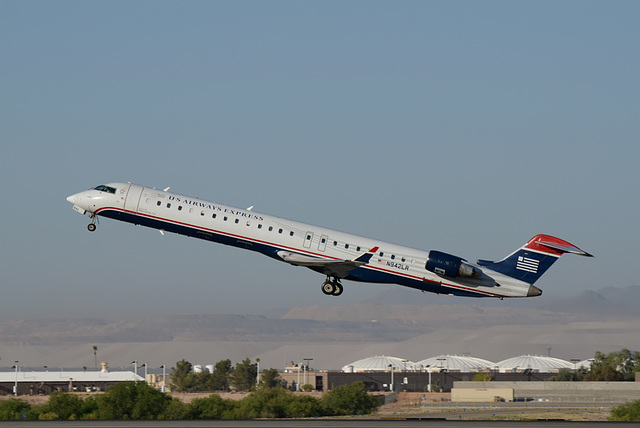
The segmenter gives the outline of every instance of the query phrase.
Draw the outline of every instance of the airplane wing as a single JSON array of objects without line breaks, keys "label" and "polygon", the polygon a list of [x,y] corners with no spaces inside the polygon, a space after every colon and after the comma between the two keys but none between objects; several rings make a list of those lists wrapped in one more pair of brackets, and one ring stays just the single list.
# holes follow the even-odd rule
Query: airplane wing
[{"label": "airplane wing", "polygon": [[328,260],[285,251],[278,251],[277,254],[282,260],[293,265],[307,267],[325,274],[343,278],[347,276],[350,271],[368,263],[371,258],[377,251],[379,247],[374,247],[353,260],[340,259],[342,260]]}]

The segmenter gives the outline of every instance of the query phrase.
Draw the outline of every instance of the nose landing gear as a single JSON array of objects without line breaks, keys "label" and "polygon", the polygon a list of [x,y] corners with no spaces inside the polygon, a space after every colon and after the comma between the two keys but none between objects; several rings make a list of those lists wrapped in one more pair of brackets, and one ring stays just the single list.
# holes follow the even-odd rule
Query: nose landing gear
[{"label": "nose landing gear", "polygon": [[338,296],[342,294],[344,289],[338,278],[333,278],[328,275],[326,279],[322,286],[322,292],[326,295]]},{"label": "nose landing gear", "polygon": [[95,231],[97,227],[96,225],[97,219],[97,218],[94,213],[90,215],[91,222],[87,227],[87,229],[91,232]]}]

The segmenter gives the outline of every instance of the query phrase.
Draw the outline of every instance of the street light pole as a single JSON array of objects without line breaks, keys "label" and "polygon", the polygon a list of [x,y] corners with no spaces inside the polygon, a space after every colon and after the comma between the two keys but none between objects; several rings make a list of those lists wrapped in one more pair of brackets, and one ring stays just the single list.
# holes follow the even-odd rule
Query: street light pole
[{"label": "street light pole", "polygon": [[166,366],[164,363],[161,367],[163,370],[163,376],[161,392],[164,393],[165,393],[166,377]]},{"label": "street light pole", "polygon": [[133,365],[134,365],[134,372],[136,376],[135,378],[134,376],[134,378],[137,383],[137,364],[138,364],[137,360],[135,360],[130,363]]},{"label": "street light pole", "polygon": [[[306,363],[307,371],[307,373],[310,369],[309,364],[309,361],[313,361],[313,358],[303,358],[303,359],[307,364]],[[307,383],[307,379],[305,376],[305,386]]]},{"label": "street light pole", "polygon": [[257,369],[256,380],[256,388],[260,387],[259,386],[260,376],[260,366],[259,364],[260,360],[258,357],[256,360]]},{"label": "street light pole", "polygon": [[14,395],[17,396],[18,394],[18,365],[19,361],[16,360],[15,363],[14,367],[15,369],[15,380],[14,391]]},{"label": "street light pole", "polygon": [[432,381],[432,377],[431,372],[432,374],[431,366],[429,365],[426,366],[428,373],[428,387],[427,385],[428,392],[432,392],[432,385],[431,387]]},{"label": "street light pole", "polygon": [[144,371],[145,384],[147,381],[147,363],[143,363]]},{"label": "street light pole", "polygon": [[391,364],[387,367],[390,367],[391,371],[391,378],[390,387],[390,391],[393,392],[394,388],[394,369],[393,364]]}]

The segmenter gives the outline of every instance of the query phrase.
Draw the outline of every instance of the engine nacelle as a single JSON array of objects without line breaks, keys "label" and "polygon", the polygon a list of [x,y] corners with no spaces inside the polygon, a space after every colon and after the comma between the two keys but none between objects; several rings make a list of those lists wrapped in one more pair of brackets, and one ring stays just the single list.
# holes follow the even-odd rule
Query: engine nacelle
[{"label": "engine nacelle", "polygon": [[428,259],[426,263],[426,269],[439,275],[454,278],[459,276],[466,277],[479,277],[482,273],[477,269],[470,265],[466,264],[464,259],[445,253],[439,251],[431,250],[428,255]]}]

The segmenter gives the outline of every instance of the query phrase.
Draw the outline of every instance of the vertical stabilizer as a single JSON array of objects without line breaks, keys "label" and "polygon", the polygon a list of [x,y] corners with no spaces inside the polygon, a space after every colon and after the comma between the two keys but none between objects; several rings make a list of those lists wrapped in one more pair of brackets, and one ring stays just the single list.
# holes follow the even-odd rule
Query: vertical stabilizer
[{"label": "vertical stabilizer", "polygon": [[583,256],[592,257],[592,255],[584,251],[572,244],[563,240],[549,235],[539,234],[530,239],[526,244],[502,260],[496,262],[485,260],[477,260],[479,265],[530,284],[535,283],[553,264],[563,253],[570,253]]}]

